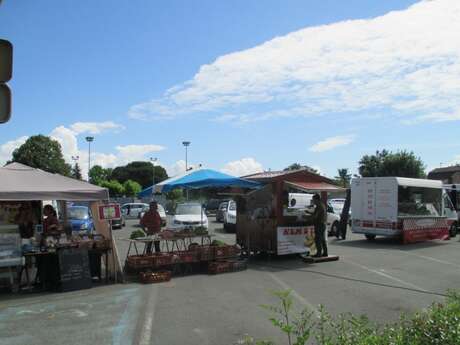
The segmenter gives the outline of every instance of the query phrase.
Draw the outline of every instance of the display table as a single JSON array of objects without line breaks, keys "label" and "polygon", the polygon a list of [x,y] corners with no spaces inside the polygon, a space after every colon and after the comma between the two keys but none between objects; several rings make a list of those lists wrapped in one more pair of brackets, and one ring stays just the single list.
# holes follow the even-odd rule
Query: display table
[{"label": "display table", "polygon": [[[98,277],[102,282],[102,258],[104,258],[105,274],[105,281],[108,282],[108,257],[110,248],[80,248],[73,246],[61,247],[54,250],[39,251],[24,253],[25,264],[21,269],[19,280],[22,281],[22,274],[25,273],[27,285],[28,289],[33,285],[39,285],[42,290],[58,290],[62,286],[64,281],[70,281],[67,285],[71,285],[71,280],[78,281],[83,274],[87,278]],[[34,264],[36,268],[36,273],[32,283],[29,276],[28,268],[33,266]],[[81,263],[77,258],[81,256]],[[66,272],[66,270],[71,270],[71,272]],[[80,268],[81,272],[77,272]],[[66,290],[72,289],[68,287]]]}]

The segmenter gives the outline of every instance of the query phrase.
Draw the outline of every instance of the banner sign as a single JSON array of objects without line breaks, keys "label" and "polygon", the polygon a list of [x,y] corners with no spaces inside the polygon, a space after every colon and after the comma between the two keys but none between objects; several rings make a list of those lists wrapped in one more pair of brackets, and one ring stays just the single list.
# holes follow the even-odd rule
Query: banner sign
[{"label": "banner sign", "polygon": [[277,227],[277,255],[283,255],[310,252],[311,255],[315,254],[316,250],[314,242],[314,226],[290,226],[285,227]]},{"label": "banner sign", "polygon": [[449,227],[446,218],[432,218],[429,217],[425,218],[407,218],[403,219],[403,243],[411,243],[419,241],[438,239],[444,240],[449,238]]},{"label": "banner sign", "polygon": [[120,205],[118,204],[109,204],[105,205],[100,205],[98,209],[99,213],[99,219],[102,220],[120,219],[121,215]]}]

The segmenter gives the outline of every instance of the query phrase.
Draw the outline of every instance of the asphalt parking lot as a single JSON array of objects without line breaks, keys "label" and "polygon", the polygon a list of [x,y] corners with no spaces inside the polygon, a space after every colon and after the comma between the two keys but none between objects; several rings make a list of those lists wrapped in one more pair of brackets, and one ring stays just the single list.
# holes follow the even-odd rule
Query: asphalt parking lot
[{"label": "asphalt parking lot", "polygon": [[[368,315],[372,320],[383,322],[396,320],[401,312],[408,312],[424,308],[436,301],[440,301],[447,290],[460,288],[460,243],[458,237],[449,241],[432,241],[409,245],[403,245],[389,239],[378,239],[371,243],[359,235],[351,235],[345,242],[329,238],[330,253],[340,256],[340,261],[310,265],[304,263],[296,256],[277,258],[252,258],[247,271],[212,276],[194,275],[175,278],[170,282],[156,285],[143,285],[134,283],[103,286],[84,291],[56,294],[26,295],[0,295],[0,344],[61,344],[64,339],[67,344],[233,344],[246,333],[259,338],[282,339],[267,319],[267,314],[259,305],[275,302],[270,290],[291,289],[297,306],[315,309],[322,303],[333,314],[348,312]],[[114,231],[121,259],[126,255],[127,243],[120,240],[137,228],[136,221],[128,221],[126,229]],[[211,227],[217,238],[232,243],[235,235],[224,233],[220,224],[211,222]]]}]

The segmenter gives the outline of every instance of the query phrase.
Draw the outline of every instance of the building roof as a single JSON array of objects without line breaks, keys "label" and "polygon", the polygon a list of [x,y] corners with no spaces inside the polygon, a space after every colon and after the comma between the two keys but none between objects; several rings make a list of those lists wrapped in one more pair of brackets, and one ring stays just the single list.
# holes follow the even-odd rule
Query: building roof
[{"label": "building roof", "polygon": [[460,172],[460,165],[455,165],[453,166],[445,167],[433,169],[433,170],[429,172],[429,174],[444,173],[451,173]]},{"label": "building roof", "polygon": [[322,191],[327,192],[337,192],[344,191],[345,189],[332,184],[331,184],[324,182],[285,182],[289,185],[304,191],[309,192],[318,192]]}]

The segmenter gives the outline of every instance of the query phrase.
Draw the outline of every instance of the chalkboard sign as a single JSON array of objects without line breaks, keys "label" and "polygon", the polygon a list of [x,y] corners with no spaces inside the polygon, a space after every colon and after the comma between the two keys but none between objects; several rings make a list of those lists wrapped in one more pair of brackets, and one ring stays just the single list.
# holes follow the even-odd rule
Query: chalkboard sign
[{"label": "chalkboard sign", "polygon": [[83,248],[63,248],[58,250],[60,275],[61,289],[62,292],[91,288],[92,284],[89,262],[88,250]]}]

